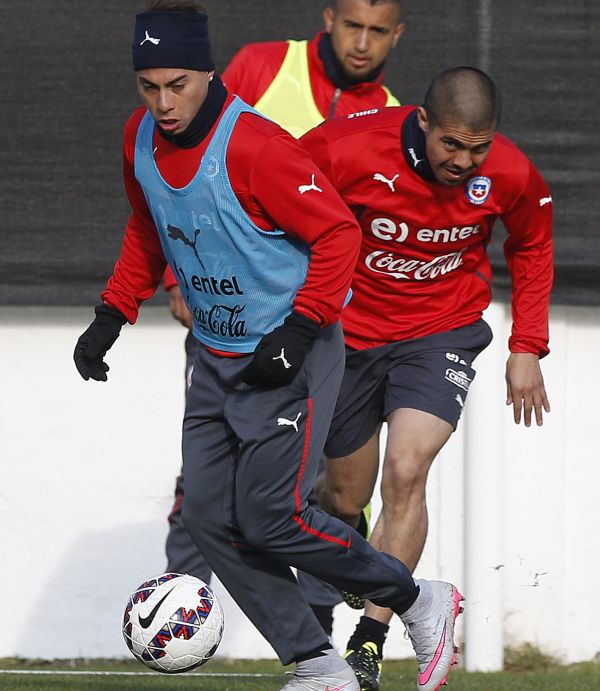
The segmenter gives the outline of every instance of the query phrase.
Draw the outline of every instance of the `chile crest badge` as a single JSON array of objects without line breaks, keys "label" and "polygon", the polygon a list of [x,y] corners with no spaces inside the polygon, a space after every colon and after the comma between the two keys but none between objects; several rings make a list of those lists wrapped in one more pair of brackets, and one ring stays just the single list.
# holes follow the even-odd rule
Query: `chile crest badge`
[{"label": "chile crest badge", "polygon": [[467,181],[465,190],[467,198],[471,203],[478,205],[483,204],[487,199],[491,190],[492,183],[490,178],[483,176],[476,176],[471,178]]}]

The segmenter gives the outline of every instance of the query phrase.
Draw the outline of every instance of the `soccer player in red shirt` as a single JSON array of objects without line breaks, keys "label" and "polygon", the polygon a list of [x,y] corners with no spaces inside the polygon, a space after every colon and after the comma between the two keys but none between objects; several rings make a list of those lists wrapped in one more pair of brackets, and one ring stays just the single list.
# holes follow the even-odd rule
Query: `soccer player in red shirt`
[{"label": "soccer player in red shirt", "polygon": [[296,136],[300,136],[323,120],[365,109],[400,104],[381,82],[385,60],[402,35],[405,25],[401,22],[400,3],[396,0],[335,0],[323,11],[324,29],[309,41],[277,41],[247,44],[235,55],[223,74],[223,78],[229,89]]},{"label": "soccer player in red shirt", "polygon": [[[400,557],[413,571],[421,555],[427,534],[426,481],[431,464],[456,427],[474,376],[473,361],[491,340],[491,333],[481,314],[490,302],[492,273],[486,249],[494,223],[500,217],[509,233],[503,246],[512,280],[512,329],[506,373],[509,403],[513,405],[515,422],[529,426],[533,415],[540,426],[549,406],[539,362],[548,352],[548,306],[553,277],[552,244],[552,198],[538,170],[512,142],[496,132],[500,106],[496,88],[490,77],[473,68],[461,67],[443,72],[430,84],[423,106],[391,108],[331,120],[310,131],[300,140],[357,217],[364,237],[352,284],[353,298],[341,314],[347,350],[345,373],[326,447],[327,466],[319,484],[322,505],[354,525],[371,496],[379,467],[379,436],[383,420],[389,424],[381,487],[383,509],[372,536],[374,546]],[[367,602],[366,611],[348,645],[347,657],[365,689],[378,689],[383,645],[391,613]]]},{"label": "soccer player in red shirt", "polygon": [[92,323],[77,341],[73,358],[82,378],[107,381],[106,355],[126,322],[135,323],[141,303],[158,288],[167,261],[180,282],[193,319],[194,334],[200,343],[186,403],[183,431],[185,494],[182,515],[185,527],[228,591],[286,664],[296,662],[296,669],[283,691],[359,691],[359,685],[351,668],[334,649],[303,596],[291,566],[394,609],[409,629],[420,666],[419,680],[424,691],[433,691],[445,680],[453,659],[453,630],[462,595],[449,583],[414,580],[404,563],[375,549],[350,526],[309,504],[344,367],[344,347],[339,314],[346,300],[360,242],[360,230],[351,213],[296,139],[227,91],[213,67],[205,13],[194,0],[154,0],[148,12],[137,14],[132,49],[133,63],[144,108],[136,110],[126,124],[124,136],[124,178],[132,209],[120,255]]}]

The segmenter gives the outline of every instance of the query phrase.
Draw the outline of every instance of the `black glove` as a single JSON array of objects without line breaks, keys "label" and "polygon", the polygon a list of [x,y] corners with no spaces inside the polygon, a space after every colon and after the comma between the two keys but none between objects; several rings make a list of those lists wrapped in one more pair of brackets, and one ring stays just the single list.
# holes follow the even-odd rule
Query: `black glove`
[{"label": "black glove", "polygon": [[288,384],[293,380],[300,370],[307,354],[310,350],[316,337],[320,330],[319,324],[297,312],[292,312],[285,320],[283,324],[264,336],[260,341],[255,349],[253,359],[244,371],[242,381],[252,386],[256,386],[264,388],[272,388]]},{"label": "black glove", "polygon": [[78,339],[74,352],[74,359],[76,367],[80,374],[86,381],[91,378],[97,381],[107,381],[107,372],[110,368],[103,360],[106,353],[118,338],[121,328],[127,321],[120,311],[106,304],[102,304],[95,308],[96,317],[85,332]]}]

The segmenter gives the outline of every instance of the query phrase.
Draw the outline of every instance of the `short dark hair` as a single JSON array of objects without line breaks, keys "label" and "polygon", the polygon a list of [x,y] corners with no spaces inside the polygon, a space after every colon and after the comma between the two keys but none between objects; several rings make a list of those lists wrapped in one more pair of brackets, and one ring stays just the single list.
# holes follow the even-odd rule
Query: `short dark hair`
[{"label": "short dark hair", "polygon": [[192,13],[207,14],[207,11],[205,7],[195,0],[152,0],[148,3],[147,12],[169,12]]},{"label": "short dark hair", "polygon": [[424,106],[427,113],[429,124],[433,127],[443,124],[452,119],[474,132],[495,129],[499,123],[501,106],[499,92],[493,80],[484,72],[476,68],[467,66],[459,66],[440,73],[433,79],[425,95]]},{"label": "short dark hair", "polygon": [[[383,4],[393,3],[398,5],[400,10],[400,0],[364,0],[372,6]],[[338,8],[339,0],[330,0],[329,4],[334,10]]]}]

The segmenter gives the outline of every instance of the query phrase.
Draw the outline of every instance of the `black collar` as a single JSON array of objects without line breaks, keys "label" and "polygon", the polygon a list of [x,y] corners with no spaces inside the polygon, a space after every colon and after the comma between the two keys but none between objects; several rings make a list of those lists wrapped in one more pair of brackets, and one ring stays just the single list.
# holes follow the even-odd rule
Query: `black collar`
[{"label": "black collar", "polygon": [[419,126],[417,118],[417,110],[415,109],[405,120],[402,126],[401,137],[401,145],[404,156],[407,163],[412,170],[424,180],[431,182],[437,182],[426,155],[425,137]]},{"label": "black collar", "polygon": [[358,84],[368,82],[368,83],[376,81],[383,71],[384,63],[380,65],[364,78],[353,80],[348,80],[344,73],[342,65],[335,54],[331,42],[331,34],[324,32],[319,40],[318,49],[318,53],[320,58],[323,63],[326,75],[336,88],[344,90],[348,89]]},{"label": "black collar", "polygon": [[207,97],[194,118],[185,130],[178,134],[172,134],[165,132],[157,123],[157,128],[159,133],[164,139],[177,146],[186,149],[195,147],[207,136],[220,114],[227,97],[228,93],[219,76],[215,73],[212,81],[210,82]]}]

